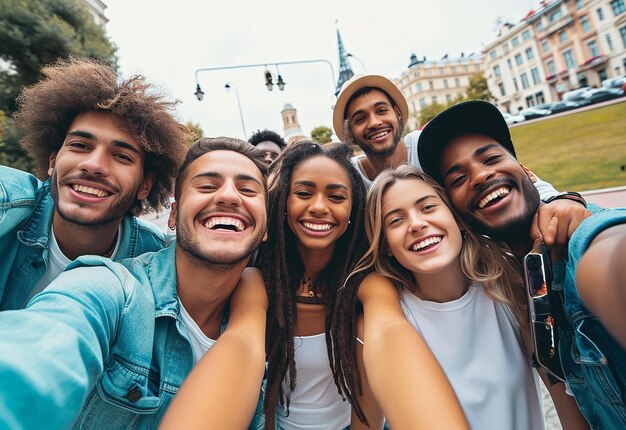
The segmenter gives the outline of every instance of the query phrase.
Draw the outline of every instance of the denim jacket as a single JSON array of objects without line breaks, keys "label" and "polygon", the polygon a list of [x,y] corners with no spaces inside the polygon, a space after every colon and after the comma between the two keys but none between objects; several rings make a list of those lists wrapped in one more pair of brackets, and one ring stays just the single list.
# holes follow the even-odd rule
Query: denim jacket
[{"label": "denim jacket", "polygon": [[[78,429],[152,429],[158,426],[170,402],[194,364],[192,348],[182,319],[176,289],[175,248],[173,244],[163,250],[117,263],[97,256],[84,256],[74,261],[46,290],[34,297],[25,310],[0,312],[0,428],[6,428],[17,422],[16,428],[67,428],[71,426]],[[257,416],[250,428],[258,429],[263,427],[262,416]]]},{"label": "denim jacket", "polygon": [[[30,174],[4,166],[0,166],[0,256],[0,310],[20,309],[25,307],[31,292],[46,272],[48,257],[50,228],[54,211],[54,205],[50,192],[50,180],[42,182]],[[119,260],[138,256],[144,253],[161,249],[164,245],[164,235],[154,225],[127,214],[122,221],[122,237],[115,259]]]},{"label": "denim jacket", "polygon": [[565,314],[572,327],[560,335],[559,345],[561,353],[561,360],[568,384],[583,415],[593,429],[609,429],[626,428],[626,353],[591,312],[584,307],[577,290],[575,276],[579,260],[597,235],[604,230],[615,225],[626,223],[626,209],[602,209],[594,205],[589,205],[593,215],[582,222],[571,238],[568,245],[568,259],[565,265],[555,265],[554,287],[564,289]]}]

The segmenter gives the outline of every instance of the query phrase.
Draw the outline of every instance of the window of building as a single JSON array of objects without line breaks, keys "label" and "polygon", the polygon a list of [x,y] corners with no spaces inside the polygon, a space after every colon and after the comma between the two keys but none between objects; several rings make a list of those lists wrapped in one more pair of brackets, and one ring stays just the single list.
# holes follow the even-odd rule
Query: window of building
[{"label": "window of building", "polygon": [[428,76],[432,76],[432,69],[428,68],[430,69],[427,69],[427,74]]},{"label": "window of building", "polygon": [[419,71],[415,71],[414,73],[414,77],[417,78],[421,77],[420,76],[420,75]]},{"label": "window of building", "polygon": [[520,37],[516,36],[511,39],[511,45],[513,48],[519,45],[519,38]]},{"label": "window of building", "polygon": [[437,103],[437,96],[432,96],[432,103]]},{"label": "window of building", "polygon": [[540,78],[539,69],[536,67],[531,69],[531,74],[534,86],[540,84],[541,80]]},{"label": "window of building", "polygon": [[526,49],[525,52],[527,59],[530,60],[533,58],[534,58],[534,54],[532,48],[531,49],[530,47]]},{"label": "window of building", "polygon": [[523,40],[525,41],[531,38],[531,33],[529,29],[527,29],[523,31],[522,36]]},{"label": "window of building", "polygon": [[559,41],[562,43],[567,41],[567,34],[566,30],[561,30],[559,33]]},{"label": "window of building", "polygon": [[520,54],[516,54],[515,57],[515,61],[517,65],[521,65],[523,61],[522,55]]},{"label": "window of building", "polygon": [[591,30],[589,21],[587,17],[585,16],[583,17],[582,17],[580,21],[582,30],[583,30],[583,33],[587,33]]},{"label": "window of building", "polygon": [[502,82],[498,84],[498,86],[500,93],[501,96],[505,96],[506,95],[505,90],[504,84]]},{"label": "window of building", "polygon": [[509,70],[512,70],[512,64],[511,59],[507,59],[507,62]]},{"label": "window of building", "polygon": [[450,94],[446,94],[446,101],[447,103],[451,103],[452,99],[451,95]]},{"label": "window of building", "polygon": [[[500,66],[498,65],[497,65],[493,67],[494,76],[497,77],[499,77],[501,74]],[[447,84],[446,87],[447,89]]]},{"label": "window of building", "polygon": [[444,88],[448,88],[449,87],[448,82],[448,80],[446,79],[443,80],[444,86]]},{"label": "window of building", "polygon": [[543,92],[539,92],[535,94],[535,97],[537,104],[541,104],[545,103],[545,98]]},{"label": "window of building", "polygon": [[541,20],[539,20],[536,25],[537,31],[542,31],[544,27],[543,25],[543,21]]},{"label": "window of building", "polygon": [[576,66],[574,58],[572,51],[568,49],[569,50],[564,51],[563,54],[564,60],[567,68],[570,69],[575,68]]},{"label": "window of building", "polygon": [[527,107],[531,107],[534,106],[534,99],[532,95],[531,96],[527,96],[525,100],[526,100],[526,105]]},{"label": "window of building", "polygon": [[602,69],[598,71],[598,77],[600,81],[607,79],[607,74],[605,69]]},{"label": "window of building", "polygon": [[562,16],[562,12],[560,8],[559,8],[549,16],[549,21],[552,22],[559,20]]},{"label": "window of building", "polygon": [[613,51],[614,49],[611,36],[607,33],[605,36],[606,41],[607,45],[609,51]]},{"label": "window of building", "polygon": [[615,16],[625,12],[626,11],[626,7],[624,1],[625,0],[614,0],[610,2],[611,7]]},{"label": "window of building", "polygon": [[515,77],[512,78],[512,79],[515,89],[515,91],[518,91],[519,89],[517,81]]},{"label": "window of building", "polygon": [[547,40],[545,39],[544,38],[541,42],[542,50],[544,53],[549,51],[549,45]]},{"label": "window of building", "polygon": [[527,74],[525,72],[521,74],[520,77],[522,84],[523,89],[527,89],[530,86]]},{"label": "window of building", "polygon": [[445,74],[445,70],[442,66],[439,70],[439,74],[441,75]]},{"label": "window of building", "polygon": [[468,65],[464,65],[464,71],[467,72],[469,71]]},{"label": "window of building", "polygon": [[434,82],[432,80],[428,81],[429,83],[429,87],[431,90],[434,89]]},{"label": "window of building", "polygon": [[420,108],[424,108],[426,105],[425,99],[424,98],[420,98],[419,101]]},{"label": "window of building", "polygon": [[459,78],[455,78],[455,87],[460,87],[460,80]]},{"label": "window of building", "polygon": [[546,62],[546,66],[549,75],[553,75],[556,74],[556,70],[555,68],[554,61],[553,60],[549,60]]},{"label": "window of building", "polygon": [[496,50],[495,49],[490,52],[490,56],[491,60],[495,60],[497,56]]},{"label": "window of building", "polygon": [[599,8],[596,10],[599,21],[603,21],[604,19],[604,14],[602,8]]},{"label": "window of building", "polygon": [[626,48],[626,26],[624,26],[619,29],[622,40],[624,48]]},{"label": "window of building", "polygon": [[451,68],[451,72],[454,73],[456,72],[456,66],[452,65]]},{"label": "window of building", "polygon": [[506,54],[509,50],[509,48],[508,43],[504,43],[502,46],[504,54],[505,52]]},{"label": "window of building", "polygon": [[589,54],[591,58],[599,56],[600,54],[597,44],[595,40],[592,40],[587,43]]},{"label": "window of building", "polygon": [[584,5],[584,0],[576,0],[576,9],[579,9],[583,7]]},{"label": "window of building", "polygon": [[424,89],[423,88],[422,82],[418,82],[416,85],[416,91],[420,92]]},{"label": "window of building", "polygon": [[412,114],[413,113],[417,112],[416,105],[415,107],[415,102],[413,101],[411,101],[412,110]]}]

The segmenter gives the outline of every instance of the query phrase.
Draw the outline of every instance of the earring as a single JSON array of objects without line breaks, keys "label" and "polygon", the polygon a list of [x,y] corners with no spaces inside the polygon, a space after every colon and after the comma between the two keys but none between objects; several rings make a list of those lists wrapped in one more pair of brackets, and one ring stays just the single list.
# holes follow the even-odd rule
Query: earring
[{"label": "earring", "polygon": [[351,220],[348,220],[348,224],[352,223],[351,222]]},{"label": "earring", "polygon": [[175,231],[176,227],[176,225],[172,225],[174,226],[169,226],[169,228],[171,231]]}]

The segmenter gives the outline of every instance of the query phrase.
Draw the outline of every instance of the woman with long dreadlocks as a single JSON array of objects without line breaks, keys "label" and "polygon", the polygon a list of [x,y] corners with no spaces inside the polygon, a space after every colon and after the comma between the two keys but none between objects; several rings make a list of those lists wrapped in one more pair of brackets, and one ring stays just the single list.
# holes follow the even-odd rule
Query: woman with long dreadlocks
[{"label": "woman with long dreadlocks", "polygon": [[[518,303],[524,302],[522,281],[514,257],[506,253],[493,241],[468,229],[453,209],[442,187],[413,166],[404,165],[394,170],[388,170],[379,175],[370,190],[366,207],[366,233],[370,243],[369,249],[357,265],[353,274],[370,273],[362,280],[352,275],[338,294],[332,332],[334,351],[333,362],[338,383],[357,411],[367,408],[373,422],[381,419],[381,413],[370,406],[369,392],[359,389],[360,374],[373,385],[368,358],[373,323],[369,313],[378,311],[381,296],[391,296],[388,312],[402,312],[415,331],[420,333],[439,361],[456,393],[472,429],[507,428],[534,430],[545,428],[538,381],[531,367],[528,352],[528,339],[523,328],[527,323],[525,312]],[[386,414],[391,428],[395,428],[394,416],[386,413],[394,400],[376,396],[380,408]],[[350,316],[359,305],[364,309],[358,325]],[[564,409],[564,428],[568,419],[579,416],[574,409]],[[565,398],[569,408],[574,404],[562,391],[554,399],[557,404]],[[356,334],[363,344],[355,346],[349,342]],[[571,428],[586,428],[573,420]],[[364,354],[365,364],[354,359]],[[352,347],[347,349],[339,348],[346,343]]]},{"label": "woman with long dreadlocks", "polygon": [[[263,271],[269,298],[267,342],[268,373],[264,405],[265,429],[325,429],[344,429],[351,423],[351,406],[339,395],[329,363],[331,348],[329,334],[337,290],[344,282],[366,247],[363,229],[365,189],[361,179],[347,158],[348,147],[342,146],[326,149],[312,141],[299,141],[283,152],[270,168],[268,231],[269,236],[261,251],[259,266]],[[453,393],[430,351],[422,341],[415,355],[417,360],[425,356],[423,371],[417,373],[430,388],[422,398],[414,398],[415,403],[450,403],[451,415],[463,416]],[[421,417],[412,416],[405,421],[415,428],[423,422]],[[348,342],[334,345],[345,357]],[[391,394],[382,383],[380,395]],[[352,430],[364,424],[353,419]]]}]

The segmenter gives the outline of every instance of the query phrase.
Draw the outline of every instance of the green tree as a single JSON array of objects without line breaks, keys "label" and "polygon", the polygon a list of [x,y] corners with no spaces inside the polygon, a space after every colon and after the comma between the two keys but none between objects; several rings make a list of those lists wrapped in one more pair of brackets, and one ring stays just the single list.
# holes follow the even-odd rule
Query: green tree
[{"label": "green tree", "polygon": [[329,127],[323,126],[319,126],[314,128],[311,132],[311,137],[315,140],[321,144],[323,144],[331,142],[331,137],[333,133]]},{"label": "green tree", "polygon": [[205,136],[202,129],[199,123],[195,123],[191,121],[188,121],[185,125],[185,126],[190,133],[190,145],[194,143],[197,140]]},{"label": "green tree", "polygon": [[482,73],[476,73],[470,77],[468,86],[467,86],[465,94],[465,100],[477,100],[494,101],[494,96],[490,92],[488,88],[487,81],[485,77]]},{"label": "green tree", "polygon": [[447,108],[447,106],[439,103],[431,103],[431,104],[424,106],[421,110],[419,114],[419,122],[422,127],[424,125],[433,118],[438,114]]}]

